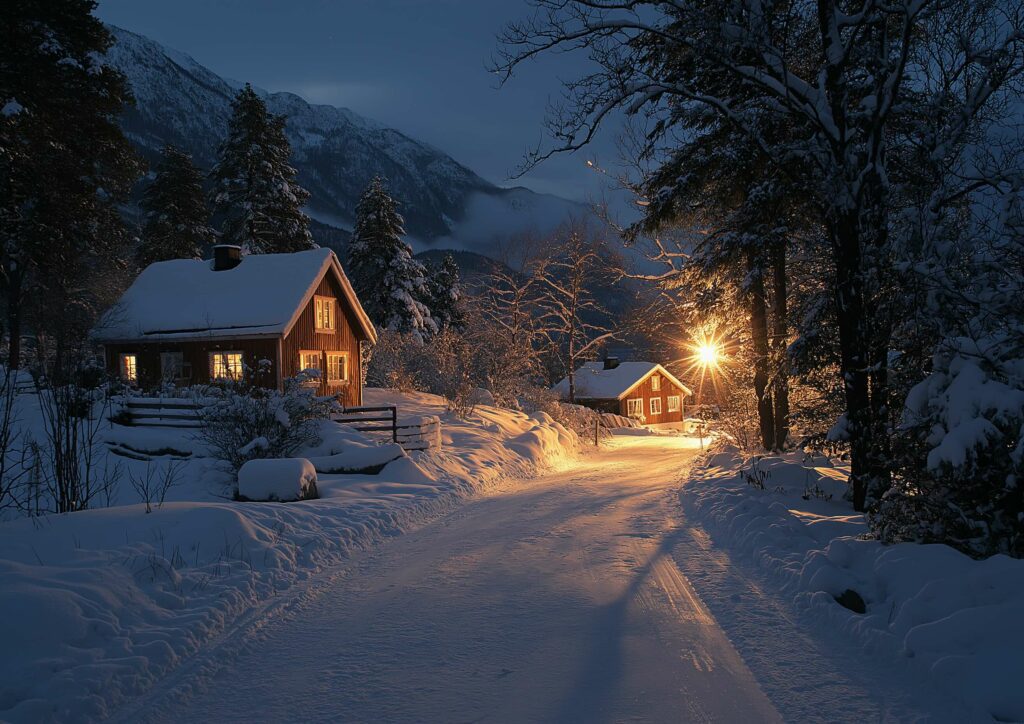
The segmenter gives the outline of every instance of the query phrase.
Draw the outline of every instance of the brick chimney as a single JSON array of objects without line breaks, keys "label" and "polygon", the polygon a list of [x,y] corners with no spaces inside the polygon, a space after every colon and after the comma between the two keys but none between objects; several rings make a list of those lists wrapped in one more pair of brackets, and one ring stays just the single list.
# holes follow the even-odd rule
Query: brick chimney
[{"label": "brick chimney", "polygon": [[214,246],[213,250],[214,254],[213,265],[213,271],[221,271],[233,269],[242,262],[241,247],[233,245],[222,244]]}]

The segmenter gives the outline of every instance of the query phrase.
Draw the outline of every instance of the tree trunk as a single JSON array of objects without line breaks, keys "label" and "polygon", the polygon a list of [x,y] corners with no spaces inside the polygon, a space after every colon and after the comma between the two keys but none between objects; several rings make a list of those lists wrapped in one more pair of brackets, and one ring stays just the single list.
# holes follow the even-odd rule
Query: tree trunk
[{"label": "tree trunk", "polygon": [[752,342],[754,357],[754,388],[757,400],[757,406],[762,445],[766,450],[775,449],[775,426],[771,396],[768,390],[769,374],[769,345],[767,319],[767,310],[763,266],[752,250],[747,255],[748,277],[748,289]]},{"label": "tree trunk", "polygon": [[783,240],[772,247],[773,294],[774,298],[773,313],[773,331],[776,368],[774,388],[774,413],[775,419],[774,442],[777,449],[784,448],[788,438],[790,421],[787,348],[788,344],[788,293],[786,271],[786,246]]},{"label": "tree trunk", "polygon": [[19,269],[9,270],[6,275],[7,319],[7,325],[9,337],[9,351],[8,364],[9,370],[16,370],[20,369],[21,353],[22,313],[21,297],[22,275]]}]

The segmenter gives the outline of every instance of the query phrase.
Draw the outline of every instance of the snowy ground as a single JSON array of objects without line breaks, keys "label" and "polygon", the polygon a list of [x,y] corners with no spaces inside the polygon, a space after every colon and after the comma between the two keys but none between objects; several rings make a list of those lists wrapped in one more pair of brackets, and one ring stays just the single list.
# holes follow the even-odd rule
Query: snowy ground
[{"label": "snowy ground", "polygon": [[[751,666],[760,671],[788,719],[809,716],[814,710],[789,709],[785,702],[812,701],[826,692],[812,688],[801,673],[813,651],[820,654],[818,678],[827,682],[833,675],[866,682],[880,673],[890,681],[903,681],[904,694],[882,701],[867,686],[851,687],[846,694],[850,714],[859,719],[912,719],[923,715],[941,721],[1024,721],[1024,561],[998,556],[978,562],[944,545],[887,545],[857,538],[866,531],[866,522],[841,499],[848,470],[824,458],[806,458],[799,452],[753,461],[725,447],[695,470],[694,479],[682,488],[681,498],[687,518],[711,535],[695,539],[701,563],[683,567],[698,588],[709,593],[711,608]],[[863,598],[867,611],[859,614],[840,606],[835,599],[850,588]],[[780,618],[796,623],[799,646],[789,645],[774,627]],[[765,596],[748,596],[751,589],[771,591],[774,605],[764,608]]]},{"label": "snowy ground", "polygon": [[972,721],[975,714],[903,664],[871,661],[842,631],[830,635],[802,617],[757,571],[711,545],[703,530],[680,513],[679,498],[697,442],[674,436],[622,436],[566,468],[529,481],[498,485],[423,528],[369,550],[298,593],[255,624],[237,627],[146,695],[117,713],[116,721],[196,722],[203,721],[543,721],[574,722]]},{"label": "snowy ground", "polygon": [[[127,699],[137,695],[232,627],[249,625],[283,599],[284,591],[318,580],[318,574],[374,542],[413,528],[453,509],[459,501],[510,476],[524,476],[565,463],[575,452],[575,437],[547,418],[482,407],[465,421],[446,415],[439,397],[368,391],[367,404],[397,401],[403,414],[442,416],[444,449],[400,458],[374,475],[320,475],[320,500],[284,504],[238,503],[225,499],[225,480],[189,433],[112,426],[105,433],[112,450],[134,453],[173,450],[195,454],[182,462],[182,484],[172,489],[164,506],[147,515],[129,486],[123,484],[109,507],[60,516],[0,522],[0,721],[78,721],[102,718]],[[365,437],[336,429],[308,456],[373,456]],[[166,465],[172,455],[155,456],[153,464],[111,452],[110,457],[140,475],[147,464]],[[20,418],[23,425],[32,425],[31,395],[25,395]]]}]

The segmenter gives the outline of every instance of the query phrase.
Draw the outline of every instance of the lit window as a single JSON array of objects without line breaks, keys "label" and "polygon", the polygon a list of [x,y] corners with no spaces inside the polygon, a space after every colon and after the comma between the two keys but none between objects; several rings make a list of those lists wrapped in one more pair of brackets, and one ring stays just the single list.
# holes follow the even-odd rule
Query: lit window
[{"label": "lit window", "polygon": [[662,401],[660,397],[658,398],[651,398],[650,403],[650,412],[652,416],[656,415],[660,415],[662,412]]},{"label": "lit window", "polygon": [[129,382],[137,382],[138,378],[137,363],[137,356],[134,354],[120,354],[120,375],[123,380]]},{"label": "lit window", "polygon": [[661,379],[660,375],[655,374],[657,375],[653,375],[651,379],[652,391],[660,391],[661,387]]},{"label": "lit window", "polygon": [[333,332],[336,328],[336,316],[335,299],[328,297],[321,297],[317,296],[314,301],[315,311],[315,320],[316,330],[322,332]]},{"label": "lit window", "polygon": [[629,417],[639,417],[643,415],[643,401],[641,398],[627,399],[627,413]]},{"label": "lit window", "polygon": [[306,374],[310,379],[310,384],[315,384],[319,378],[324,367],[322,363],[323,355],[319,351],[312,349],[299,352],[299,372]]},{"label": "lit window", "polygon": [[343,354],[327,353],[327,380],[329,384],[339,384],[348,380],[348,368],[347,364],[348,354]]},{"label": "lit window", "polygon": [[681,404],[681,396],[668,396],[667,399],[667,412],[679,412]]},{"label": "lit window", "polygon": [[160,352],[161,377],[165,381],[170,381],[180,379],[183,375],[183,352]]},{"label": "lit window", "polygon": [[230,352],[213,352],[209,353],[210,360],[211,376],[212,380],[231,380],[238,381],[242,379],[243,375],[243,357],[241,352],[234,351]]}]

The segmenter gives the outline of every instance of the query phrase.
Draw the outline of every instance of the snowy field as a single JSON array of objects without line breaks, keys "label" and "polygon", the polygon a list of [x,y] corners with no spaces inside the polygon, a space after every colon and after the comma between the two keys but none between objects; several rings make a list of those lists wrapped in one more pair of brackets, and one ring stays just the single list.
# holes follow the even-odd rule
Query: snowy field
[{"label": "snowy field", "polygon": [[[783,594],[796,621],[833,646],[854,647],[863,665],[906,679],[906,689],[928,687],[950,696],[963,711],[948,710],[943,721],[1023,721],[1024,712],[1024,561],[999,555],[978,562],[945,545],[887,545],[859,538],[866,530],[865,520],[841,499],[848,470],[826,458],[808,458],[798,453],[755,459],[741,457],[734,448],[721,447],[694,471],[694,479],[682,487],[681,500],[688,520],[707,530],[715,547],[730,552],[735,560],[755,565],[759,582]],[[738,600],[710,605],[732,638],[743,641],[745,619],[757,618],[757,611],[736,611]],[[718,586],[709,561],[702,572],[686,570],[699,590],[706,575],[705,590]],[[848,591],[854,591],[864,604],[864,613],[853,612],[836,601]],[[787,667],[776,651],[775,669],[785,672]],[[858,601],[848,593],[844,601],[856,609]],[[796,690],[792,681],[777,686]]]},{"label": "snowy field", "polygon": [[[131,487],[123,483],[105,508],[0,523],[0,637],[5,651],[0,661],[0,719],[19,722],[76,721],[102,718],[123,701],[143,691],[242,617],[255,617],[280,594],[374,542],[414,528],[452,509],[459,501],[508,477],[520,477],[561,466],[575,454],[576,437],[541,412],[535,416],[480,406],[464,421],[445,413],[442,399],[429,395],[366,390],[366,405],[398,403],[401,415],[441,417],[443,448],[410,454],[334,424],[325,424],[322,444],[301,453],[318,464],[334,463],[343,468],[383,463],[378,474],[319,474],[319,499],[289,503],[238,503],[229,499],[230,481],[187,430],[175,431],[110,426],[103,432],[108,459],[141,478],[148,467],[178,466],[181,483],[169,490],[165,503],[148,514]],[[24,426],[38,423],[31,395],[21,396],[19,416]]]}]

